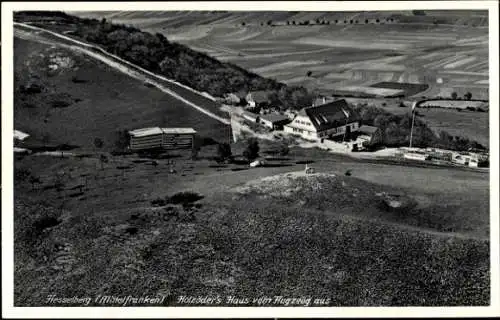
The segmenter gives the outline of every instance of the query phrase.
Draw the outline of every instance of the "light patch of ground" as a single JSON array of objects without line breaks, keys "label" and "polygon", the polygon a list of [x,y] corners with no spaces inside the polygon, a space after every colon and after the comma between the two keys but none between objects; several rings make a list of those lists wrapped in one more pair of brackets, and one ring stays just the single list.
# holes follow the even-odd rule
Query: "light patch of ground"
[{"label": "light patch of ground", "polygon": [[23,132],[18,130],[14,130],[14,139],[21,140],[23,140],[27,138],[28,136],[29,138],[29,134]]},{"label": "light patch of ground", "polygon": [[75,64],[75,62],[71,57],[67,56],[60,52],[54,52],[49,55],[49,63],[48,68],[55,71],[56,70],[72,69]]},{"label": "light patch of ground", "polygon": [[305,189],[308,185],[313,187],[313,190],[320,190],[324,181],[320,181],[318,178],[324,177],[331,178],[335,178],[335,174],[325,173],[314,173],[306,174],[304,170],[300,171],[292,172],[265,177],[258,179],[249,181],[243,185],[234,189],[234,192],[244,194],[254,191],[267,196],[277,197],[286,196],[291,196]]},{"label": "light patch of ground", "polygon": [[184,41],[197,40],[205,37],[211,32],[212,28],[211,26],[201,26],[197,26],[192,28],[185,32],[172,34],[168,34],[168,39],[171,41]]},{"label": "light patch of ground", "polygon": [[369,94],[373,94],[382,96],[386,96],[399,94],[404,92],[404,90],[397,89],[377,88],[373,87],[353,86],[347,86],[343,87],[339,87],[335,90],[343,91],[356,92],[360,92]]}]

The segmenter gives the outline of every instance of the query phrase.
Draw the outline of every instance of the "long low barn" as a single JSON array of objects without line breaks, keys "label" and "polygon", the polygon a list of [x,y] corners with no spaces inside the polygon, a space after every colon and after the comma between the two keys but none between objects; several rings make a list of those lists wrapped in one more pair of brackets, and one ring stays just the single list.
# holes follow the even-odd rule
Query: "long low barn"
[{"label": "long low barn", "polygon": [[146,128],[129,131],[130,137],[130,150],[138,150],[162,148],[167,150],[178,149],[189,149],[194,147],[194,138],[196,131],[191,128],[165,128],[154,127],[150,128]]}]

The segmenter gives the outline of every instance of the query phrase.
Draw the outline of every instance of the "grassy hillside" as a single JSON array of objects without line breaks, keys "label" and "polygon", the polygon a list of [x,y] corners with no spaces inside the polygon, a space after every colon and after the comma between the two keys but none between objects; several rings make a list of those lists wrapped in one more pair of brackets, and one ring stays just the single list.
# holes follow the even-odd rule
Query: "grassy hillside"
[{"label": "grassy hillside", "polygon": [[[39,156],[29,156],[16,162],[15,249],[16,260],[15,281],[15,305],[44,305],[48,293],[56,291],[65,296],[82,296],[117,293],[136,295],[169,294],[166,304],[177,305],[178,295],[220,295],[223,305],[230,305],[224,299],[229,295],[252,298],[266,295],[305,296],[328,299],[327,306],[432,306],[487,305],[489,301],[488,209],[487,184],[482,174],[464,171],[449,171],[374,165],[378,168],[365,169],[371,164],[346,164],[341,161],[314,165],[338,176],[280,179],[260,178],[302,169],[302,165],[249,169],[236,165],[216,167],[209,162],[176,159],[178,174],[169,174],[167,160],[158,160],[157,168],[134,157],[115,157],[99,171],[97,158],[62,159]],[[169,199],[181,191],[192,191],[203,199],[159,206],[158,199]],[[354,176],[365,176],[362,172],[388,175],[388,179],[372,178],[389,186],[342,175],[347,165],[354,169]],[[39,174],[41,183],[34,186],[20,174],[24,169]],[[396,176],[400,170],[408,170],[404,178],[413,173],[413,185]],[[54,172],[68,172],[59,181],[63,187],[50,187],[57,181]],[[403,204],[400,208],[387,206],[393,199]],[[443,180],[450,187],[442,189]],[[119,166],[127,167],[123,173]]]},{"label": "grassy hillside", "polygon": [[95,137],[104,140],[104,149],[113,149],[117,130],[140,128],[150,126],[192,127],[198,131],[200,135],[223,141],[228,140],[230,128],[155,88],[148,87],[143,83],[115,70],[104,64],[72,50],[28,40],[15,38],[14,43],[15,56],[14,67],[15,74],[14,115],[14,127],[33,136],[30,138],[40,142],[55,144],[65,143],[91,149]]}]

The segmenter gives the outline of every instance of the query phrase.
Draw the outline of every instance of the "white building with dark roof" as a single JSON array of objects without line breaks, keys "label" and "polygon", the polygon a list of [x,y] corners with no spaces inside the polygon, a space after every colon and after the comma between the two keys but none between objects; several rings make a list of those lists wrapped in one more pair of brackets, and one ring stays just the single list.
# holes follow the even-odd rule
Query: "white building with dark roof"
[{"label": "white building with dark roof", "polygon": [[329,103],[302,109],[293,120],[291,123],[284,126],[284,131],[290,133],[302,136],[304,139],[315,140],[343,135],[347,135],[351,132],[358,131],[360,124],[360,117],[347,103],[343,98]]}]

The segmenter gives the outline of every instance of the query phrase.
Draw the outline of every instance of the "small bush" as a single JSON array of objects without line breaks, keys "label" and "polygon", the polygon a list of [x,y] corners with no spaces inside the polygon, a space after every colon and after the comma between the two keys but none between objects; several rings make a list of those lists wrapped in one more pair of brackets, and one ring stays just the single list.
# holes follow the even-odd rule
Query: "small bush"
[{"label": "small bush", "polygon": [[167,204],[167,200],[160,198],[156,198],[158,199],[155,199],[151,201],[151,205],[156,206],[165,206]]},{"label": "small bush", "polygon": [[175,194],[168,199],[168,203],[175,204],[180,204],[193,203],[204,198],[205,197],[195,192],[191,192],[187,191],[188,192],[180,192]]},{"label": "small bush", "polygon": [[257,158],[259,154],[259,144],[257,139],[255,138],[249,138],[247,141],[247,146],[242,155],[250,161],[253,160]]},{"label": "small bush", "polygon": [[56,101],[52,101],[51,106],[55,108],[65,108],[70,106],[71,104],[72,103],[67,101],[61,100],[54,100]]},{"label": "small bush", "polygon": [[71,80],[74,83],[86,83],[89,81],[84,79],[83,79],[76,77],[78,76],[73,76]]}]

